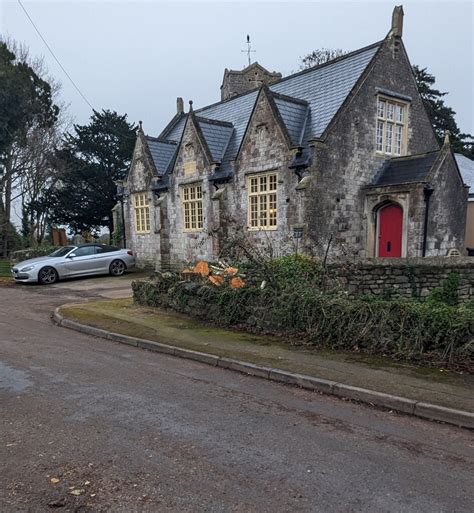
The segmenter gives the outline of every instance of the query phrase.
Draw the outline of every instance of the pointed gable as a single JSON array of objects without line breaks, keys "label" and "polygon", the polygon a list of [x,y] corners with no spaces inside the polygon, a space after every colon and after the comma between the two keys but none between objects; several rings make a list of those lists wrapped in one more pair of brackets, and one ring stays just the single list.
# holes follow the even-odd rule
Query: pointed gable
[{"label": "pointed gable", "polygon": [[316,138],[320,137],[351,91],[362,74],[381,46],[380,42],[366,48],[290,76],[270,86],[271,91],[307,101],[311,109],[311,137]]},{"label": "pointed gable", "polygon": [[199,125],[202,134],[207,144],[207,146],[214,162],[221,162],[229,144],[232,135],[234,131],[234,128],[232,124],[227,122],[212,120],[206,118],[196,117],[196,120]]},{"label": "pointed gable", "polygon": [[[294,146],[306,145],[309,140],[319,138],[324,132],[383,43],[379,42],[328,62],[286,77],[268,87],[273,96],[274,104],[284,127],[286,135]],[[260,91],[255,90],[194,111],[195,117],[231,124],[234,130],[217,128],[210,123],[198,124],[198,128],[212,160],[222,163],[221,169],[227,169],[231,161],[235,160],[238,154]],[[159,136],[163,139],[180,142],[189,114],[177,114]]]},{"label": "pointed gable", "polygon": [[156,170],[156,171],[159,176],[165,174],[177,150],[177,142],[162,140],[148,136],[144,136]]},{"label": "pointed gable", "polygon": [[309,107],[306,101],[274,93],[272,95],[273,99],[282,121],[288,133],[292,146],[300,146],[302,143],[309,114]]}]

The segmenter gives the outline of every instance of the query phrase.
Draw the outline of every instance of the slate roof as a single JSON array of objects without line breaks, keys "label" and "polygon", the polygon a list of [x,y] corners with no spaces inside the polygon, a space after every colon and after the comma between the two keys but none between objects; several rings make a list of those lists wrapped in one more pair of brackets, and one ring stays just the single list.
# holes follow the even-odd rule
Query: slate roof
[{"label": "slate roof", "polygon": [[201,131],[210,151],[212,157],[214,161],[219,162],[222,160],[229,144],[232,135],[234,131],[234,126],[230,123],[210,120],[206,118],[196,117],[196,121],[198,122]]},{"label": "slate roof", "polygon": [[435,151],[428,153],[394,158],[386,161],[380,171],[375,178],[373,184],[377,186],[390,185],[406,183],[424,182],[438,156],[439,151]]},{"label": "slate roof", "polygon": [[304,133],[309,113],[309,108],[308,103],[297,100],[287,96],[274,95],[274,100],[283,122],[286,127],[292,143],[295,146],[300,146],[302,143]]},{"label": "slate roof", "polygon": [[320,137],[338,110],[369,63],[375,55],[381,44],[380,42],[324,64],[284,78],[280,81],[270,86],[271,91],[305,100],[310,104],[311,112],[311,134],[312,138]]},{"label": "slate roof", "polygon": [[177,143],[173,142],[160,140],[146,135],[147,144],[157,171],[158,175],[162,175],[165,174],[172,159],[177,149]]},{"label": "slate roof", "polygon": [[466,185],[470,187],[470,196],[474,191],[474,161],[467,157],[461,154],[455,153],[454,156],[460,172],[463,180]]},{"label": "slate roof", "polygon": [[[379,42],[323,64],[286,77],[268,87],[273,94],[275,103],[289,134],[292,144],[296,146],[305,145],[308,140],[320,137],[380,47],[383,42]],[[231,123],[234,130],[218,128],[209,124],[201,126],[210,150],[213,155],[221,157],[222,164],[219,173],[223,175],[230,172],[230,161],[236,158],[258,96],[259,90],[249,92],[194,111],[197,117],[212,120]],[[159,136],[159,138],[179,142],[186,123],[187,113],[175,117]]]}]

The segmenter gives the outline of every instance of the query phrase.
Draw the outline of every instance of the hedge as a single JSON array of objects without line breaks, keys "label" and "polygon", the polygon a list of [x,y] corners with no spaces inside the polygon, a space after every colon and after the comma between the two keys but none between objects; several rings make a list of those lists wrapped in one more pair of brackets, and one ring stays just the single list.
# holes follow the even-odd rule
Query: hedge
[{"label": "hedge", "polygon": [[289,340],[316,347],[365,352],[373,354],[386,355],[399,359],[455,364],[472,369],[474,362],[474,308],[469,305],[454,306],[438,301],[420,302],[408,299],[386,300],[370,297],[351,299],[340,292],[328,293],[312,287],[282,290],[277,293],[272,289],[249,286],[237,289],[180,281],[177,276],[166,275],[147,281],[137,281],[132,284],[135,302],[142,305],[169,308],[226,327],[239,327],[254,331],[288,336]]},{"label": "hedge", "polygon": [[34,248],[29,248],[16,251],[12,252],[10,256],[10,260],[12,265],[22,261],[34,258],[48,255],[54,251],[57,247],[47,245],[49,246],[41,246]]}]

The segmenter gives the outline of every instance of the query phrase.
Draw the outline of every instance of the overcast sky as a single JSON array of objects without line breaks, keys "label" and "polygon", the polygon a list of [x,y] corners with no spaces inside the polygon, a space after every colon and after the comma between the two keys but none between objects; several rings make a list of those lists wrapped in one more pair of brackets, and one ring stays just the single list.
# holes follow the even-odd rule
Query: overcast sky
[{"label": "overcast sky", "polygon": [[[219,100],[223,68],[242,69],[246,63],[245,40],[249,32],[256,52],[251,56],[268,69],[282,72],[284,76],[298,70],[300,57],[314,49],[324,47],[354,50],[382,39],[390,29],[391,15],[395,2],[378,1],[374,2],[286,2],[264,1],[241,2],[121,1],[22,1],[44,37],[82,92],[96,109],[108,108],[127,114],[132,121],[143,120],[145,132],[156,136],[175,113],[176,96],[182,96],[186,104],[192,98],[195,109]],[[473,2],[406,1],[404,5],[405,21],[403,37],[411,62],[426,68],[436,76],[439,89],[449,92],[446,102],[457,112],[457,121],[462,130],[474,133],[474,95]],[[63,97],[70,105],[70,111],[78,123],[86,123],[91,113],[90,108],[78,94],[50,55],[16,0],[1,0],[0,22],[1,32],[27,44],[33,54],[44,54],[50,72],[63,83]]]}]

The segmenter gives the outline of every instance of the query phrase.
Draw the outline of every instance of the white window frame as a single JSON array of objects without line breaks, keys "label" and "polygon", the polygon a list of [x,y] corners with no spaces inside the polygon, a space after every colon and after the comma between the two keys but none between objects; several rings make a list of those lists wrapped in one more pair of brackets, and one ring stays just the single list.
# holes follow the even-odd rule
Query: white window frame
[{"label": "white window frame", "polygon": [[203,231],[204,226],[203,205],[203,190],[201,182],[181,186],[182,209],[183,223],[183,232],[198,232]]},{"label": "white window frame", "polygon": [[278,200],[278,175],[276,171],[271,172],[253,174],[247,176],[247,201],[248,205],[247,220],[248,230],[252,231],[277,230]]},{"label": "white window frame", "polygon": [[384,95],[377,95],[376,100],[376,118],[375,143],[376,153],[380,155],[401,156],[406,155],[407,151],[408,117],[408,113],[409,103],[402,100],[395,99]]},{"label": "white window frame", "polygon": [[150,218],[150,204],[148,195],[146,192],[142,193],[134,193],[133,196],[134,218],[135,224],[135,229],[137,234],[143,234],[150,233],[151,229]]}]

